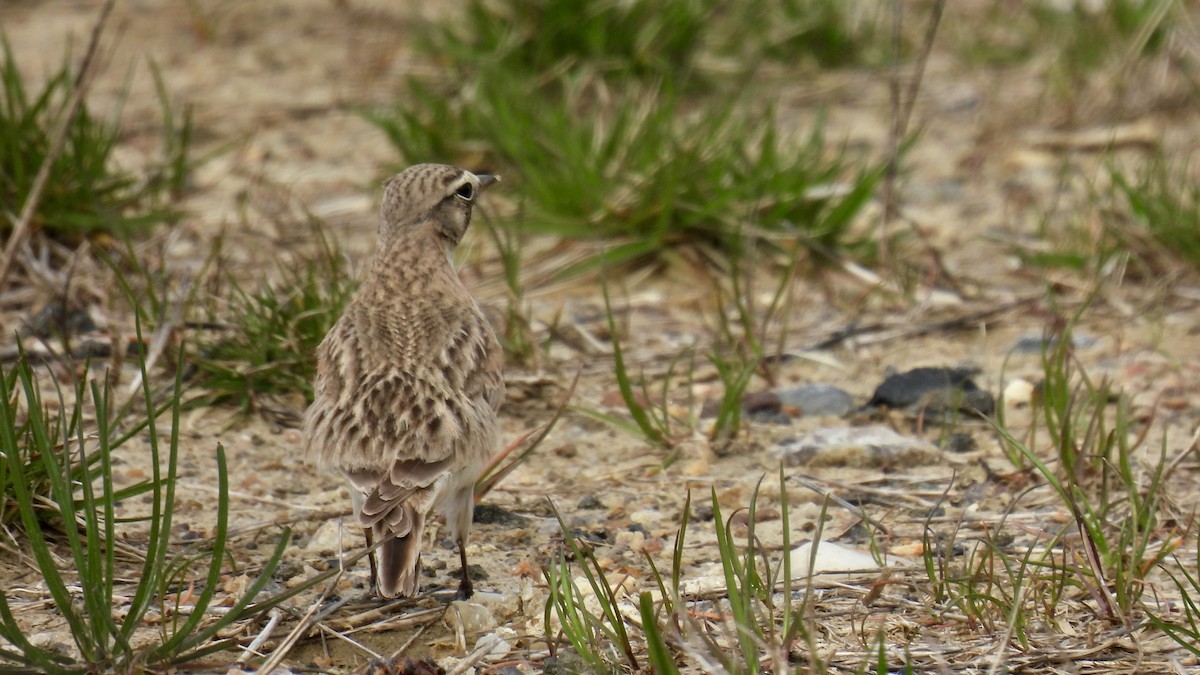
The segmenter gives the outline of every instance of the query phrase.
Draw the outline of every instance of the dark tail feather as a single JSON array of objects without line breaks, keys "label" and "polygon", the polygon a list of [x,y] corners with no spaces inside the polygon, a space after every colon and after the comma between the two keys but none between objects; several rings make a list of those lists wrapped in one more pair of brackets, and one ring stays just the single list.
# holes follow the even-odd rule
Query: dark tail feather
[{"label": "dark tail feather", "polygon": [[390,598],[399,596],[412,597],[418,592],[420,577],[420,556],[424,516],[418,516],[409,534],[403,537],[396,537],[377,524],[372,528],[374,536],[378,539],[388,539],[378,550],[378,590],[381,597]]}]

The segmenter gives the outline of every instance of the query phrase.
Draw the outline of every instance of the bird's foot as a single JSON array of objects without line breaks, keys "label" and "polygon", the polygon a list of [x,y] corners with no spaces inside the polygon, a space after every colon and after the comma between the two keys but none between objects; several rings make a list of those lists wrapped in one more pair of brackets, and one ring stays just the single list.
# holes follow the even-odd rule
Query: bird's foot
[{"label": "bird's foot", "polygon": [[457,600],[469,600],[473,595],[473,587],[468,577],[464,577],[460,582],[455,598]]}]

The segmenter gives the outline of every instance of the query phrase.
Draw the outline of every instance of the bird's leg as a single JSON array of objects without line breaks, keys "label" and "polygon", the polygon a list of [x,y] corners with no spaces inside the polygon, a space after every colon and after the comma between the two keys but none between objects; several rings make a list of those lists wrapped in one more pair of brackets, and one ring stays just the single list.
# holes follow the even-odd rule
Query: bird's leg
[{"label": "bird's leg", "polygon": [[457,594],[455,599],[462,600],[466,600],[473,596],[473,587],[470,578],[465,547],[466,543],[465,537],[460,537],[457,541],[461,567],[461,578]]},{"label": "bird's leg", "polygon": [[372,550],[374,544],[373,539],[373,534],[371,528],[363,528],[368,551],[367,557],[369,562],[370,574],[367,594],[368,598],[373,598],[378,596],[377,580],[376,551]]}]

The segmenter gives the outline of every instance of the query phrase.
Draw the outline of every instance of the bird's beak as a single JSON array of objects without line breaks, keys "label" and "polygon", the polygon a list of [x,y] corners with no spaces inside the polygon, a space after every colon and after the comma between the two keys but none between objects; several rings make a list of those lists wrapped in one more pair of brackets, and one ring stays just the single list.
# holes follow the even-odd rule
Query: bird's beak
[{"label": "bird's beak", "polygon": [[476,176],[479,182],[478,186],[480,190],[485,189],[501,180],[499,175],[487,174],[477,174]]}]

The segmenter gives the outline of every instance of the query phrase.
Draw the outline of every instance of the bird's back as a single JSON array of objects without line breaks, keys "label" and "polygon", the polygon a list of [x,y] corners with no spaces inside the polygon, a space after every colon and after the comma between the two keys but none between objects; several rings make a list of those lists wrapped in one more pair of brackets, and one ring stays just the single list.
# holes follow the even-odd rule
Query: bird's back
[{"label": "bird's back", "polygon": [[494,413],[503,391],[500,348],[490,326],[448,262],[444,259],[398,261],[401,253],[383,250],[375,263],[376,268],[319,348],[315,399],[306,416],[306,439],[312,456],[320,463],[344,469],[370,468],[385,469],[398,459],[441,460],[481,447],[490,447],[495,433]]}]

